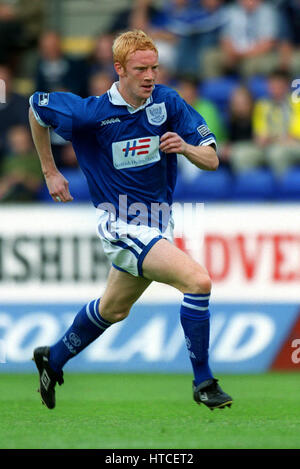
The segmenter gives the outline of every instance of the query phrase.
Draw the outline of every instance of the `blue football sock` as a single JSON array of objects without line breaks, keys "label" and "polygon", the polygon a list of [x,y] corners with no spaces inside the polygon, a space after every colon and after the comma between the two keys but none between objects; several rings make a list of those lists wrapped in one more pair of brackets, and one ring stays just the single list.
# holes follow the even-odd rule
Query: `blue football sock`
[{"label": "blue football sock", "polygon": [[61,339],[54,345],[50,347],[50,351],[49,364],[52,369],[57,372],[61,371],[66,362],[80,352],[101,335],[111,324],[111,323],[102,318],[99,313],[99,305],[100,299],[97,299],[90,302],[79,311],[70,327]]},{"label": "blue football sock", "polygon": [[194,382],[196,386],[206,380],[214,378],[209,367],[209,355],[208,351],[209,347],[209,329],[210,325],[209,320],[210,315],[209,310],[209,301],[210,293],[205,294],[186,294],[185,293],[180,312],[181,322],[184,332],[187,346],[194,373]]}]

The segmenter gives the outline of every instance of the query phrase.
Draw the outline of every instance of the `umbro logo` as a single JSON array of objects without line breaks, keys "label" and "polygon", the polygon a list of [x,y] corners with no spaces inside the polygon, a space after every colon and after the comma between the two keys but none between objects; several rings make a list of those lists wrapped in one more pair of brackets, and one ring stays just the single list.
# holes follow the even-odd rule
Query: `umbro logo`
[{"label": "umbro logo", "polygon": [[112,124],[116,123],[121,122],[119,118],[110,118],[112,119],[107,119],[103,121],[101,121],[100,125],[103,126],[110,124]]},{"label": "umbro logo", "polygon": [[200,400],[203,401],[207,401],[208,399],[207,393],[205,392],[200,392]]},{"label": "umbro logo", "polygon": [[49,376],[46,370],[44,369],[41,375],[41,382],[44,388],[48,391],[49,386],[50,382],[51,381]]}]

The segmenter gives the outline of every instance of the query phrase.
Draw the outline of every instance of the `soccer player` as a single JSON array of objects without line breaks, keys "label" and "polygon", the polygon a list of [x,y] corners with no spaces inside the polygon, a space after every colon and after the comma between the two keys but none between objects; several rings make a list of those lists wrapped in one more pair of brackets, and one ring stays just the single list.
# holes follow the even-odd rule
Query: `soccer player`
[{"label": "soccer player", "polygon": [[221,389],[209,366],[209,302],[211,283],[207,270],[172,243],[173,220],[171,210],[162,219],[158,215],[157,206],[171,207],[176,177],[177,153],[203,170],[216,170],[218,166],[215,137],[208,128],[204,119],[172,89],[163,85],[155,85],[158,68],[158,53],[154,42],[143,31],[127,31],[116,38],[113,45],[114,67],[120,79],[103,95],[83,99],[71,93],[59,92],[36,92],[31,96],[29,116],[33,137],[49,192],[55,202],[67,202],[73,200],[67,181],[56,167],[49,141],[49,127],[66,139],[72,142],[79,164],[87,179],[93,203],[99,210],[98,230],[104,250],[112,263],[103,297],[92,300],[79,311],[70,327],[55,345],[39,347],[34,350],[34,360],[39,372],[41,398],[48,408],[55,408],[55,385],[63,383],[63,368],[66,362],[79,353],[113,324],[126,318],[131,308],[153,280],[175,287],[183,294],[180,317],[194,374],[193,395],[195,401],[212,409],[231,405],[233,399]]}]

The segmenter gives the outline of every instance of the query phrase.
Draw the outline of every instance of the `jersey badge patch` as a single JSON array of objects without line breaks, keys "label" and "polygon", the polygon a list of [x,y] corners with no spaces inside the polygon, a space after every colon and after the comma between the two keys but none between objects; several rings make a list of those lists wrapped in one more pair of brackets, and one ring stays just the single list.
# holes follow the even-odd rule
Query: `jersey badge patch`
[{"label": "jersey badge patch", "polygon": [[40,106],[44,106],[48,105],[49,101],[49,93],[40,93],[38,96],[38,105]]},{"label": "jersey badge patch", "polygon": [[162,124],[166,121],[167,117],[167,113],[166,109],[165,104],[164,102],[160,103],[157,103],[150,106],[146,108],[146,112],[149,123],[153,125],[157,125],[157,126]]},{"label": "jersey badge patch", "polygon": [[211,131],[208,127],[207,125],[200,125],[197,129],[197,130],[199,133],[201,137],[205,137],[211,133]]}]

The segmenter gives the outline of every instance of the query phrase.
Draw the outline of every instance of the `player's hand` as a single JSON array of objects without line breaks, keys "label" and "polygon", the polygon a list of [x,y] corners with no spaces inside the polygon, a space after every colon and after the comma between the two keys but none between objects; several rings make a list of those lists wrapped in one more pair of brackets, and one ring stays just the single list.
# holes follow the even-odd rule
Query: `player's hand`
[{"label": "player's hand", "polygon": [[160,150],[166,153],[175,153],[184,154],[186,150],[187,145],[185,141],[176,133],[172,132],[167,132],[161,136],[160,141]]},{"label": "player's hand", "polygon": [[58,171],[55,174],[45,175],[45,178],[49,193],[55,202],[69,202],[74,200],[69,191],[69,184],[65,177]]}]

